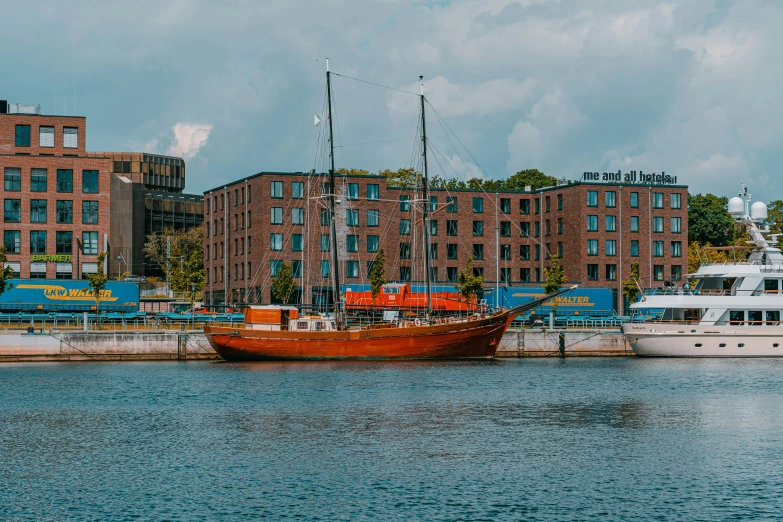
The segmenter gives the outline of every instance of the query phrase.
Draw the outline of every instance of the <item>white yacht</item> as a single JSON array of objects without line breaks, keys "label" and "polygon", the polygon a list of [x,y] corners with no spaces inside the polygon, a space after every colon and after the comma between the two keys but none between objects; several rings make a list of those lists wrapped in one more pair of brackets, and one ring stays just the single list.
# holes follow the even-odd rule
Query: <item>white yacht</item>
[{"label": "white yacht", "polygon": [[702,264],[697,272],[686,276],[687,283],[680,287],[643,295],[642,300],[632,305],[632,318],[641,310],[657,310],[653,319],[638,323],[634,320],[621,326],[636,355],[674,357],[783,357],[783,326],[780,321],[783,308],[783,256],[777,245],[778,234],[771,234],[768,226],[762,226],[767,219],[767,206],[761,202],[750,204],[751,199],[744,186],[739,196],[731,199],[727,209],[737,222],[745,226],[750,236],[750,256],[739,261]]}]

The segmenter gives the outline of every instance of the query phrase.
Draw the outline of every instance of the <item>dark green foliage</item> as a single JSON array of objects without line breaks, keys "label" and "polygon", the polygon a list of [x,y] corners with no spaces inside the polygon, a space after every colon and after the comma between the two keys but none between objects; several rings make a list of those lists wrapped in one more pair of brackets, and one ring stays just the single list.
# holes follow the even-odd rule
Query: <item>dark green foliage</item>
[{"label": "dark green foliage", "polygon": [[710,194],[688,195],[688,241],[715,246],[726,246],[733,241],[735,233],[733,220],[726,208],[728,201],[727,197],[720,197]]}]

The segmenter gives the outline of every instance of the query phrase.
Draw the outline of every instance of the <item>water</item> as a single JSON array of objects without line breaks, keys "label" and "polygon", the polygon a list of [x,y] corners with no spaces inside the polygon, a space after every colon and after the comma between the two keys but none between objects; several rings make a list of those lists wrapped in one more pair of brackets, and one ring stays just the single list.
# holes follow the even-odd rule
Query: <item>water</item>
[{"label": "water", "polygon": [[783,360],[664,360],[621,358],[617,359],[515,360],[463,362],[234,364],[225,362],[40,364],[0,365],[0,520],[244,520],[258,518],[324,520],[671,520],[782,519],[783,511]]}]

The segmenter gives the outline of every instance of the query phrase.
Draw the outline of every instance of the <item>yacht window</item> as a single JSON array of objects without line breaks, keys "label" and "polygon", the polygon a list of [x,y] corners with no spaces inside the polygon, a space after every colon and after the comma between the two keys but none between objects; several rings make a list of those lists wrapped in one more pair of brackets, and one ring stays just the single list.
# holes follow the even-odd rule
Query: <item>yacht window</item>
[{"label": "yacht window", "polygon": [[744,311],[739,311],[731,310],[729,313],[730,325],[744,325]]},{"label": "yacht window", "polygon": [[759,326],[763,324],[762,319],[763,314],[762,311],[748,311],[748,324],[752,326]]},{"label": "yacht window", "polygon": [[778,293],[778,288],[779,286],[778,281],[780,280],[774,279],[765,279],[765,293]]},{"label": "yacht window", "polygon": [[766,324],[769,325],[778,326],[780,323],[780,311],[777,310],[773,311],[766,311]]}]

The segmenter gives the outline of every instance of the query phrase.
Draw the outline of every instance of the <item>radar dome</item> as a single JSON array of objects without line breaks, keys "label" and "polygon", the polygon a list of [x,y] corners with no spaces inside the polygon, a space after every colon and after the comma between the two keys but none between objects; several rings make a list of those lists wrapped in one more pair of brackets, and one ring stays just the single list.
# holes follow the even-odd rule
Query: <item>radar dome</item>
[{"label": "radar dome", "polygon": [[751,218],[755,221],[765,221],[768,216],[767,205],[762,202],[754,202],[751,207]]},{"label": "radar dome", "polygon": [[728,202],[728,212],[733,215],[738,216],[742,215],[745,210],[745,205],[743,199],[739,197],[732,197]]}]

